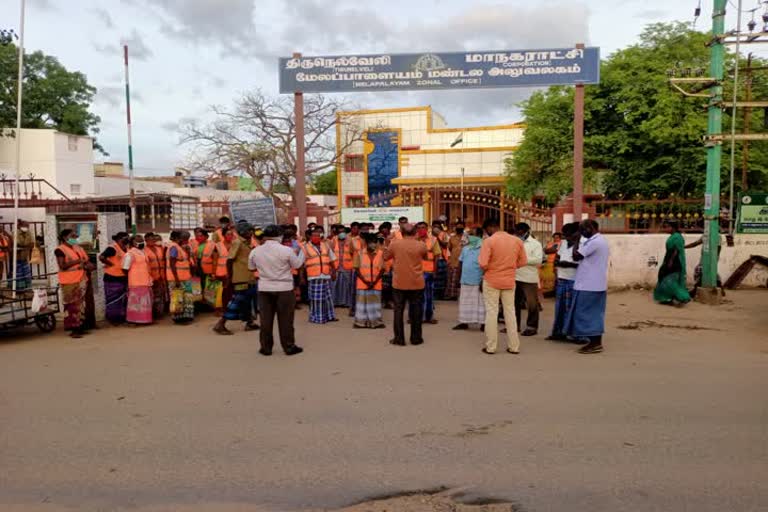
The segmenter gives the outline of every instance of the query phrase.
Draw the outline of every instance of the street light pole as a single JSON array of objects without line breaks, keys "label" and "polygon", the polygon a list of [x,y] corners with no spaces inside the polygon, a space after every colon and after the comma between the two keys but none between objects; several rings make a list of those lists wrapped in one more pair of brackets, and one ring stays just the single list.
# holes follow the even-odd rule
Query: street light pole
[{"label": "street light pole", "polygon": [[25,15],[25,0],[20,0],[20,15],[18,57],[17,110],[14,165],[15,173],[14,196],[14,216],[13,243],[11,257],[8,262],[13,262],[13,270],[12,291],[15,293],[17,289],[18,269],[19,206],[19,199],[20,191],[19,184],[21,171],[20,167],[21,153],[23,90],[24,49]]},{"label": "street light pole", "polygon": [[[715,289],[717,284],[718,250],[720,240],[719,225],[720,201],[720,179],[722,143],[718,140],[708,140],[707,157],[705,199],[705,209],[704,213],[705,223],[702,257],[702,284],[704,288]],[[710,75],[714,81],[710,89],[710,100],[708,110],[708,122],[707,131],[710,136],[720,134],[722,129],[722,83],[724,72],[724,46],[721,38],[724,33],[726,0],[714,0],[714,5],[712,19],[712,43],[710,47]]]},{"label": "street light pole", "polygon": [[128,45],[123,45],[124,55],[125,79],[126,112],[127,120],[128,150],[129,180],[129,202],[131,218],[131,232],[135,235],[137,231],[136,206],[135,200],[134,177],[132,142],[132,130],[130,100],[129,73],[128,56]]}]

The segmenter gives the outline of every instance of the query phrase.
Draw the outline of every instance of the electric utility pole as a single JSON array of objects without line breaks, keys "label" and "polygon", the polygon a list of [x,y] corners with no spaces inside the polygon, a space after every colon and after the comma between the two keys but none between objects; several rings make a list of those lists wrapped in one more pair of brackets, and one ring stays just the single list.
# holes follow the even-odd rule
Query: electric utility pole
[{"label": "electric utility pole", "polygon": [[710,49],[710,75],[713,80],[713,84],[710,88],[710,99],[708,109],[708,123],[707,132],[710,137],[708,141],[707,156],[704,218],[705,220],[702,257],[702,284],[703,288],[715,289],[717,284],[718,258],[718,250],[720,239],[719,221],[720,207],[720,180],[722,139],[714,140],[711,137],[722,133],[722,99],[723,89],[722,84],[724,72],[724,47],[722,39],[725,25],[725,8],[727,0],[714,0],[714,6],[712,18],[712,41]]}]

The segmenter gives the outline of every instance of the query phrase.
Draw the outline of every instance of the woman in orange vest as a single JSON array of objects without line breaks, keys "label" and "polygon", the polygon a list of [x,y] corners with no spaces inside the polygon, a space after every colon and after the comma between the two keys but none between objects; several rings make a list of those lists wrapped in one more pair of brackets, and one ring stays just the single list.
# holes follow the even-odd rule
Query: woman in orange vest
[{"label": "woman in orange vest", "polygon": [[122,267],[122,261],[126,251],[128,242],[128,233],[120,232],[112,237],[113,243],[103,251],[99,258],[104,267],[104,273],[105,313],[107,320],[114,325],[119,325],[125,321],[126,307],[127,277]]},{"label": "woman in orange vest", "polygon": [[72,338],[81,338],[85,332],[83,324],[85,317],[85,311],[84,307],[86,287],[86,266],[90,265],[86,253],[78,244],[78,240],[74,230],[66,229],[59,234],[60,245],[55,249],[54,253],[59,268],[58,277],[65,312],[64,325],[65,329],[69,331]]},{"label": "woman in orange vest", "polygon": [[192,267],[189,254],[181,244],[189,239],[189,232],[185,238],[182,232],[171,231],[169,246],[166,252],[166,275],[170,296],[170,309],[173,321],[178,324],[185,324],[194,320],[194,298],[192,284]]},{"label": "woman in orange vest", "polygon": [[147,233],[144,238],[145,242],[144,252],[146,256],[152,283],[153,317],[156,320],[162,317],[165,311],[167,288],[167,284],[165,278],[165,257],[160,236],[153,233]]},{"label": "woman in orange vest", "polygon": [[383,285],[382,280],[385,269],[383,250],[379,245],[377,235],[368,233],[361,236],[366,245],[364,250],[358,253],[355,258],[354,265],[357,277],[356,282],[356,311],[354,323],[354,328],[385,328],[382,318],[382,293]]},{"label": "woman in orange vest", "polygon": [[145,250],[145,242],[143,236],[135,235],[129,239],[129,249],[123,259],[122,267],[128,277],[128,290],[126,319],[128,323],[139,324],[151,324],[153,320],[152,280],[149,259]]}]

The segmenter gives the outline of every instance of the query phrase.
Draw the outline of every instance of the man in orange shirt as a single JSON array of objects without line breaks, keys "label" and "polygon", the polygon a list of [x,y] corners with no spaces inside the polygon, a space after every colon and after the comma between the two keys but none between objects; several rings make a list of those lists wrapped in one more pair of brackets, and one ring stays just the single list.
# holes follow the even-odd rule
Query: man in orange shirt
[{"label": "man in orange shirt", "polygon": [[389,341],[392,345],[405,346],[404,317],[406,302],[409,307],[409,315],[411,319],[411,326],[410,341],[412,345],[419,345],[424,342],[422,334],[422,321],[421,317],[425,282],[423,268],[423,263],[427,256],[427,249],[425,244],[414,238],[415,232],[415,227],[409,223],[401,226],[402,239],[396,240],[387,239],[385,243],[384,261],[393,260],[394,332],[394,338]]},{"label": "man in orange shirt", "polygon": [[486,343],[483,352],[487,354],[495,353],[498,343],[498,318],[499,300],[501,300],[507,329],[508,345],[508,353],[519,354],[520,343],[517,331],[515,312],[515,286],[516,270],[528,264],[523,242],[518,238],[502,231],[498,219],[487,219],[483,225],[483,229],[489,237],[482,245],[479,257],[479,265],[484,270],[483,293],[486,309],[485,324]]}]

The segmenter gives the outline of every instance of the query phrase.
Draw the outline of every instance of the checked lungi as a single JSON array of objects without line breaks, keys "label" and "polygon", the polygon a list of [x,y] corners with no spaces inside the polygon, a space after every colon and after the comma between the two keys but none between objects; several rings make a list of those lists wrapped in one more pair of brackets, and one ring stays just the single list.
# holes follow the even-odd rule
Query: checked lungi
[{"label": "checked lungi", "polygon": [[227,306],[222,318],[229,320],[240,320],[247,323],[253,321],[253,301],[258,293],[258,289],[255,284],[243,283],[233,285],[233,295]]},{"label": "checked lungi", "polygon": [[485,302],[479,285],[462,285],[459,297],[459,307],[458,322],[464,324],[485,324]]},{"label": "checked lungi", "polygon": [[309,281],[309,285],[308,289],[310,309],[309,321],[313,323],[322,324],[335,320],[334,307],[330,289],[331,283],[330,279],[314,279]]},{"label": "checked lungi", "polygon": [[338,307],[350,307],[353,301],[351,297],[353,292],[352,281],[352,276],[353,272],[350,270],[338,270],[336,279],[333,283],[333,297],[334,305]]},{"label": "checked lungi", "polygon": [[455,299],[459,296],[460,284],[460,266],[452,267],[448,266],[448,277],[446,289],[444,295],[444,299],[449,300]]}]

